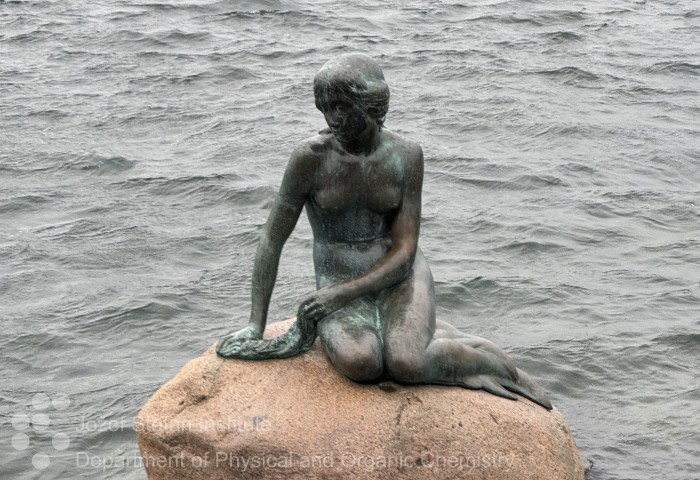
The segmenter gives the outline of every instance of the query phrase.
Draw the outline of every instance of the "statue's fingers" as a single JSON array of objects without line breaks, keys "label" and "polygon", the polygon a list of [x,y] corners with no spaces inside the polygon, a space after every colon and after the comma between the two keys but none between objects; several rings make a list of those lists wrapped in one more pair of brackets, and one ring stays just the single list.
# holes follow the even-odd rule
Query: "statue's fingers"
[{"label": "statue's fingers", "polygon": [[216,352],[220,355],[225,355],[227,351],[226,341],[223,338],[216,347]]},{"label": "statue's fingers", "polygon": [[230,351],[234,344],[240,341],[238,338],[232,335],[230,335],[225,337],[220,340],[217,346],[217,351],[221,350],[222,351]]},{"label": "statue's fingers", "polygon": [[216,348],[217,348],[217,351],[225,346],[228,341],[230,337],[226,336],[218,340]]},{"label": "statue's fingers", "polygon": [[301,303],[299,306],[299,308],[307,308],[313,303],[314,299],[312,298],[308,298],[302,302]]},{"label": "statue's fingers", "polygon": [[298,311],[306,311],[313,303],[314,298],[307,298],[301,302],[299,306]]},{"label": "statue's fingers", "polygon": [[230,348],[234,341],[234,339],[232,338],[226,338],[225,340],[224,338],[220,345],[220,348],[225,350]]},{"label": "statue's fingers", "polygon": [[230,338],[223,342],[221,346],[216,349],[217,353],[222,356],[229,358],[235,356],[236,352],[239,352],[241,347],[241,339],[235,338]]},{"label": "statue's fingers", "polygon": [[230,348],[224,348],[220,350],[217,350],[217,354],[222,357],[226,358],[230,358],[234,356],[234,351]]},{"label": "statue's fingers", "polygon": [[307,305],[306,310],[308,312],[316,311],[324,305],[319,302],[315,301],[312,302]]},{"label": "statue's fingers", "polygon": [[300,310],[305,311],[303,312],[307,313],[318,307],[318,303],[313,299],[311,299],[304,303],[300,306]]}]

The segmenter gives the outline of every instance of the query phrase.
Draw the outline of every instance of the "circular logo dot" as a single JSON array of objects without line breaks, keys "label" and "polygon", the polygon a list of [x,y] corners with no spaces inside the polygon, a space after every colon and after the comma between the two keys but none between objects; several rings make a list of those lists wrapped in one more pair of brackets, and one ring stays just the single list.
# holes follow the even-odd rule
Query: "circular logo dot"
[{"label": "circular logo dot", "polygon": [[39,470],[43,470],[47,468],[50,463],[50,459],[48,455],[41,453],[36,453],[32,458],[32,464],[35,468]]},{"label": "circular logo dot", "polygon": [[35,431],[40,432],[46,431],[50,424],[50,419],[48,415],[41,413],[32,416],[31,423]]},{"label": "circular logo dot", "polygon": [[67,409],[70,404],[70,400],[67,394],[60,393],[53,397],[52,402],[51,402],[53,406],[57,411],[61,411]]},{"label": "circular logo dot", "polygon": [[24,433],[18,431],[12,438],[11,442],[14,449],[20,451],[25,450],[29,446],[30,440],[28,436]]},{"label": "circular logo dot", "polygon": [[58,433],[53,436],[52,443],[54,448],[58,451],[63,451],[68,448],[70,443],[70,439],[68,435],[64,433]]},{"label": "circular logo dot", "polygon": [[37,393],[32,398],[32,404],[33,408],[40,411],[45,410],[50,406],[50,399],[48,395],[44,393]]},{"label": "circular logo dot", "polygon": [[14,428],[19,431],[25,431],[29,426],[30,418],[25,414],[20,414],[13,415],[11,422]]}]

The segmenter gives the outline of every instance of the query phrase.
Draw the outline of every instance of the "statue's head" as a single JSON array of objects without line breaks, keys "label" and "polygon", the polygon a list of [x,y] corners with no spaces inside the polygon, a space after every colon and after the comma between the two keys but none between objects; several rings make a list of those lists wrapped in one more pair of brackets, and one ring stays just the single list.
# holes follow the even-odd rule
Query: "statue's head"
[{"label": "statue's head", "polygon": [[341,55],[327,62],[314,77],[314,91],[316,107],[324,113],[329,110],[331,104],[337,101],[342,101],[353,105],[361,110],[376,123],[379,129],[383,126],[384,120],[388,110],[390,94],[381,67],[372,59],[366,55],[357,53]]}]

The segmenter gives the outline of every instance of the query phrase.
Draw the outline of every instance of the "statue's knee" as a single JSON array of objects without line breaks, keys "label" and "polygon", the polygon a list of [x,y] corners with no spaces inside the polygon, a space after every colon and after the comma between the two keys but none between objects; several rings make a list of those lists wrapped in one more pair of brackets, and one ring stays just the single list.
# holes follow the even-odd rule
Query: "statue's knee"
[{"label": "statue's knee", "polygon": [[387,351],[386,362],[387,372],[394,380],[405,383],[414,383],[424,381],[424,366],[423,362],[419,356],[412,352],[398,351]]},{"label": "statue's knee", "polygon": [[355,346],[351,348],[344,348],[340,351],[336,351],[332,358],[333,362],[337,369],[350,379],[360,382],[374,380],[380,376],[383,370],[383,363],[379,353],[370,347],[366,346],[360,347]]}]

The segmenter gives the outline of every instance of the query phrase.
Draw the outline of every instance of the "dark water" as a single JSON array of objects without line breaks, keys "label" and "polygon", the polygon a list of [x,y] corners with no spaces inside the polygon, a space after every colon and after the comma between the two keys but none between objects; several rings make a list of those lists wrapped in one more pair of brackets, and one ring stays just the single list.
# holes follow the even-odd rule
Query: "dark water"
[{"label": "dark water", "polygon": [[[324,125],[314,106],[310,80],[326,59],[345,51],[365,51],[381,61],[393,92],[387,127],[422,143],[427,160],[421,244],[436,276],[440,315],[466,331],[495,340],[547,388],[570,423],[591,479],[699,479],[700,415],[700,4],[696,0],[575,2],[553,1],[457,2],[310,1],[102,0],[94,1],[0,1],[0,420],[0,477],[11,479],[142,479],[132,420],[152,392],[227,330],[246,322],[252,259],[259,233],[291,149]],[[303,218],[286,247],[272,306],[272,319],[290,317],[300,297],[313,288],[310,229]]]}]

